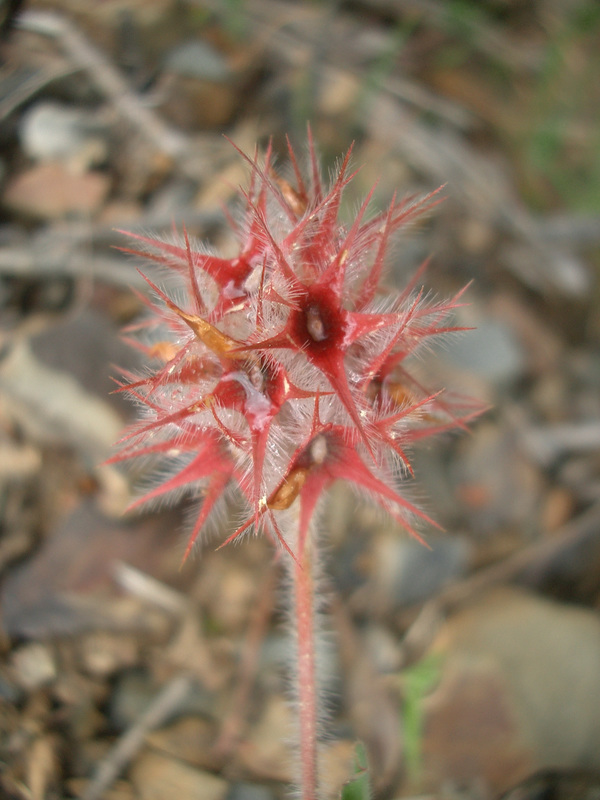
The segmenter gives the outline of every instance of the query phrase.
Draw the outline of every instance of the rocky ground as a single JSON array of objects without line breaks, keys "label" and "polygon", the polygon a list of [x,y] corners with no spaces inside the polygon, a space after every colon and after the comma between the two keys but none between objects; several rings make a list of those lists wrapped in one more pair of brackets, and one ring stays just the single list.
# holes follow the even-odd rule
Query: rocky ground
[{"label": "rocky ground", "polygon": [[289,650],[278,600],[280,574],[269,544],[259,538],[217,552],[210,542],[181,568],[189,500],[174,508],[124,516],[133,476],[103,463],[134,410],[112,390],[117,367],[134,367],[139,357],[120,338],[120,329],[139,315],[143,286],[117,229],[169,235],[173,225],[232,253],[224,212],[248,177],[246,166],[223,133],[249,154],[270,140],[284,161],[286,132],[301,150],[309,120],[327,168],[355,141],[354,164],[365,164],[351,186],[350,211],[378,178],[374,204],[383,209],[393,196],[447,187],[434,215],[396,246],[388,280],[401,285],[429,253],[428,290],[445,297],[472,281],[457,323],[477,329],[451,340],[425,364],[436,384],[469,393],[490,407],[468,434],[443,438],[413,456],[420,494],[445,533],[427,533],[428,551],[337,486],[326,508],[329,650],[323,668],[332,710],[322,767],[333,799],[353,773],[357,741],[365,744],[375,798],[404,798],[593,798],[600,792],[600,299],[600,155],[598,138],[600,14],[594,0],[463,0],[368,0],[349,2],[130,0],[33,2],[1,4],[0,99],[0,795],[13,799],[278,800],[292,779],[286,673]]}]

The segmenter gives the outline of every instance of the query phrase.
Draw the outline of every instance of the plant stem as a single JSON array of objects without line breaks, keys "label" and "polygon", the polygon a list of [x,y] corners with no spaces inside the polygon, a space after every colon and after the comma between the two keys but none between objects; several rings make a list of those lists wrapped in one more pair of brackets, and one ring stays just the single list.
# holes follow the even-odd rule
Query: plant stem
[{"label": "plant stem", "polygon": [[297,638],[297,697],[299,708],[301,791],[301,800],[317,800],[317,701],[314,624],[314,591],[311,552],[312,539],[308,537],[302,550],[293,566],[293,572],[295,595],[295,619]]}]

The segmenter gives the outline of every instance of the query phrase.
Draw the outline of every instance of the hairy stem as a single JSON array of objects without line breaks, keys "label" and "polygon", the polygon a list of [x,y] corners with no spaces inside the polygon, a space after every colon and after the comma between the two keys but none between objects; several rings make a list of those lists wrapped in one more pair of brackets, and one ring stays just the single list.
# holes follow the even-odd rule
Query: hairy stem
[{"label": "hairy stem", "polygon": [[293,575],[295,595],[295,620],[297,639],[297,696],[299,708],[301,795],[302,800],[317,800],[317,698],[315,652],[314,609],[314,592],[311,547],[314,543],[309,539],[293,565]]}]

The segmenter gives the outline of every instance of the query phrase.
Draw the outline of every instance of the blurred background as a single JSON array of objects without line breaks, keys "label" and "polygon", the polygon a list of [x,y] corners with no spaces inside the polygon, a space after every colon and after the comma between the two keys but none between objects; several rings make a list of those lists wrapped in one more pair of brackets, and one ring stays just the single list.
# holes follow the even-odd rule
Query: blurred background
[{"label": "blurred background", "polygon": [[388,282],[402,287],[425,257],[433,256],[424,280],[432,295],[449,296],[471,281],[457,324],[477,329],[450,339],[424,363],[434,383],[471,395],[490,407],[466,435],[443,437],[413,455],[419,495],[446,532],[428,534],[429,552],[337,486],[326,508],[329,648],[323,667],[331,714],[321,767],[332,799],[353,774],[358,740],[365,745],[374,797],[515,798],[585,798],[600,790],[600,403],[600,7],[595,0],[297,0],[59,0],[55,2],[2,0],[0,15],[0,794],[18,800],[73,798],[123,800],[279,800],[291,778],[286,673],[288,649],[278,602],[278,567],[262,538],[216,552],[211,544],[181,566],[189,504],[125,517],[132,476],[103,463],[134,410],[114,389],[113,377],[140,357],[120,340],[120,330],[141,313],[143,284],[118,229],[169,236],[174,226],[228,254],[236,251],[222,208],[235,208],[236,187],[247,184],[248,168],[223,133],[248,154],[272,140],[280,164],[286,163],[286,133],[303,156],[310,122],[326,176],[353,141],[358,174],[346,193],[348,216],[375,182],[374,208],[384,209],[394,194],[427,193],[443,184],[444,203],[397,241],[389,267]]}]

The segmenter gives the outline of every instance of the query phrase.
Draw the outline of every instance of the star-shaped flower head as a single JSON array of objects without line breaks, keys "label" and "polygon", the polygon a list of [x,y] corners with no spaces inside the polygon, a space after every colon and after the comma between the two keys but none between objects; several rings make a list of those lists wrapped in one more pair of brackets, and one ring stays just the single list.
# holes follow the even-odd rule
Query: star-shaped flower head
[{"label": "star-shaped flower head", "polygon": [[[354,176],[349,170],[351,148],[342,161],[329,188],[324,188],[312,139],[309,132],[309,177],[305,179],[294,151],[288,143],[294,183],[275,172],[270,146],[262,161],[243,155],[252,169],[249,189],[240,192],[243,202],[243,223],[235,227],[240,243],[238,255],[228,260],[193,244],[185,231],[179,244],[134,234],[143,249],[129,250],[165,267],[168,287],[146,278],[152,297],[147,318],[131,332],[152,362],[143,376],[130,376],[124,386],[142,408],[142,417],[125,436],[115,460],[141,457],[158,462],[160,479],[135,505],[187,491],[201,498],[186,555],[222,498],[234,490],[246,508],[244,519],[224,538],[229,543],[251,529],[263,531],[293,556],[305,540],[317,503],[335,480],[346,480],[368,495],[416,536],[414,519],[430,519],[403,496],[401,482],[413,476],[407,451],[415,440],[463,424],[480,409],[473,403],[451,400],[424,387],[411,372],[411,359],[426,345],[456,329],[448,318],[461,301],[461,292],[447,302],[429,302],[417,283],[423,270],[402,292],[384,289],[382,281],[390,241],[397,232],[439,202],[436,192],[420,199],[393,200],[386,212],[370,215],[372,189],[348,225],[341,221],[342,194]],[[297,505],[299,526],[293,535],[286,520]]]}]

